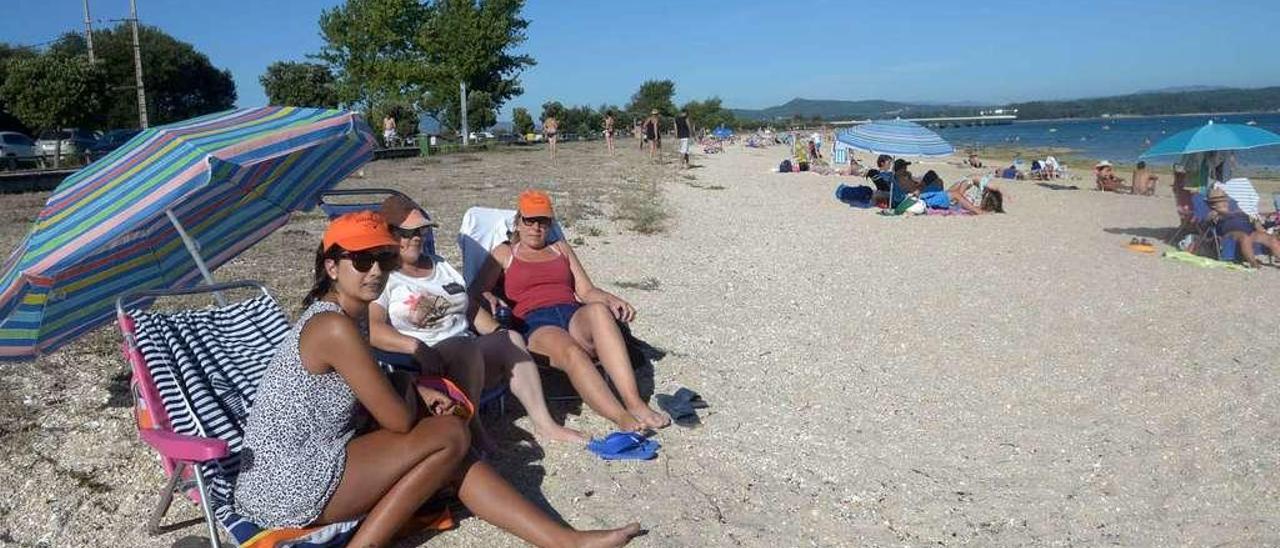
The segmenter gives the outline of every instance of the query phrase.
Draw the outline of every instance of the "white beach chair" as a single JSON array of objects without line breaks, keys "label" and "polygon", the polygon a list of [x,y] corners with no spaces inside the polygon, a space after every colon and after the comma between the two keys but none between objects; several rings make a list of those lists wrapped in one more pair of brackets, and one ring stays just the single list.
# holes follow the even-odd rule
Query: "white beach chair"
[{"label": "white beach chair", "polygon": [[[481,207],[472,207],[464,214],[459,231],[457,241],[463,261],[463,274],[466,285],[470,287],[480,273],[492,250],[500,244],[507,241],[514,229],[516,210]],[[548,237],[548,243],[563,239],[563,231],[558,221],[553,221]]]},{"label": "white beach chair", "polygon": [[1223,189],[1237,204],[1240,210],[1244,212],[1253,218],[1259,218],[1259,206],[1260,198],[1255,188],[1249,178],[1233,178],[1223,183]]}]

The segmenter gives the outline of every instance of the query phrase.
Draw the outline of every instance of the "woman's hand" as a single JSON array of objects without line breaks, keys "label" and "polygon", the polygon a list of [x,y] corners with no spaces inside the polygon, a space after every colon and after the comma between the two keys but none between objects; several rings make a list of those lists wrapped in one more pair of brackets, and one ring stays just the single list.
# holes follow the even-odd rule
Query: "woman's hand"
[{"label": "woman's hand", "polygon": [[425,405],[432,415],[440,416],[452,414],[457,404],[449,397],[443,393],[431,388],[420,386],[416,386],[418,393]]},{"label": "woman's hand", "polygon": [[634,319],[636,311],[633,306],[626,301],[614,295],[609,295],[606,299],[606,305],[610,310],[616,319],[625,323],[629,323]]}]

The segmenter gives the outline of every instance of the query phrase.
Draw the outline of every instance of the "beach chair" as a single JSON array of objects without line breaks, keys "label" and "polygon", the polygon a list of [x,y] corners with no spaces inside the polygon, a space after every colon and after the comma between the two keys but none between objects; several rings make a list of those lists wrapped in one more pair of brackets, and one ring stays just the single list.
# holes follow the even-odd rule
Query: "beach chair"
[{"label": "beach chair", "polygon": [[[146,527],[152,536],[161,532],[160,522],[170,506],[175,493],[185,493],[202,511],[213,548],[219,547],[219,527],[240,547],[274,546],[276,542],[291,541],[303,546],[339,546],[349,539],[358,524],[358,520],[302,529],[266,530],[234,513],[232,491],[238,474],[244,423],[259,381],[277,347],[291,328],[285,314],[263,286],[255,282],[238,282],[190,289],[134,292],[116,300],[118,323],[124,339],[123,352],[131,368],[136,422],[140,439],[158,452],[168,481]],[[237,289],[257,289],[261,295],[233,304],[200,310],[160,313],[135,308],[163,297],[220,294]]]},{"label": "beach chair", "polygon": [[[1229,236],[1219,236],[1214,225],[1210,220],[1210,208],[1204,195],[1199,193],[1194,193],[1191,197],[1193,206],[1192,221],[1195,225],[1198,243],[1194,252],[1222,261],[1231,262],[1237,262],[1243,259],[1239,252],[1239,244],[1235,239]],[[1262,257],[1268,257],[1274,265],[1275,258],[1270,255],[1270,250],[1261,244],[1255,244],[1254,249],[1255,256]],[[1234,199],[1229,199],[1230,210],[1234,212],[1241,211]]]},{"label": "beach chair", "polygon": [[[320,195],[319,206],[330,220],[347,213],[367,210],[378,211],[386,198],[393,195],[400,196],[412,202],[429,221],[433,220],[428,212],[405,194],[395,190],[382,188],[371,188],[367,189],[343,189],[326,191]],[[375,355],[379,362],[388,373],[399,371],[410,373],[417,373],[417,366],[412,357],[408,355],[375,350]],[[496,405],[499,415],[506,415],[505,396],[508,388],[505,384],[485,391],[477,400],[479,408],[483,411]],[[428,228],[423,235],[422,254],[437,257],[436,250],[434,229]]]},{"label": "beach chair", "polygon": [[[463,260],[463,275],[469,291],[486,264],[494,260],[490,252],[499,245],[508,241],[514,229],[515,210],[480,207],[472,207],[464,214],[457,241]],[[627,344],[627,348],[633,366],[637,367],[648,360],[642,343],[633,336],[627,324],[619,322],[619,327]],[[554,221],[547,234],[547,242],[551,243],[564,238],[564,231],[558,221]],[[550,370],[562,375],[559,371],[550,368],[548,357],[531,352],[536,362],[546,370]],[[548,396],[547,401],[576,401],[581,398],[575,394],[562,396]]]}]

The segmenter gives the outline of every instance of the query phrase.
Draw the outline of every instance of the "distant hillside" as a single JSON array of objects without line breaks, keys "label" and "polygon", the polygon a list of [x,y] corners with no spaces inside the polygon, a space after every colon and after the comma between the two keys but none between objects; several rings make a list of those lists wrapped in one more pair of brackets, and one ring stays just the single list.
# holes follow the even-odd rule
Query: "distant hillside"
[{"label": "distant hillside", "polygon": [[875,119],[901,117],[917,117],[977,114],[978,106],[960,106],[941,104],[917,104],[880,100],[861,100],[857,101],[835,100],[816,100],[796,98],[782,105],[761,109],[731,109],[735,117],[754,120],[769,120],[793,118],[797,116],[807,119],[816,117],[826,120],[861,119]]},{"label": "distant hillside", "polygon": [[1158,115],[1200,113],[1256,111],[1275,111],[1280,108],[1280,86],[1255,89],[1217,89],[1202,91],[1156,92],[1097,98],[1060,101],[1040,101],[1010,104],[1007,108],[1017,109],[1019,119],[1041,119],[1097,117],[1105,114],[1116,115]]}]

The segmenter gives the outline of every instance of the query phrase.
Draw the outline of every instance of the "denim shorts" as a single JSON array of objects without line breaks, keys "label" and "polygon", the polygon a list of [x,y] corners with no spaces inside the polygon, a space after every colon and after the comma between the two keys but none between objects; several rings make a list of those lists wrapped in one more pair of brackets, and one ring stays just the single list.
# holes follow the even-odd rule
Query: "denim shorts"
[{"label": "denim shorts", "polygon": [[522,333],[527,339],[539,328],[547,326],[558,327],[568,331],[571,318],[581,306],[578,302],[566,304],[556,305],[536,309],[525,315]]}]

